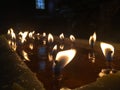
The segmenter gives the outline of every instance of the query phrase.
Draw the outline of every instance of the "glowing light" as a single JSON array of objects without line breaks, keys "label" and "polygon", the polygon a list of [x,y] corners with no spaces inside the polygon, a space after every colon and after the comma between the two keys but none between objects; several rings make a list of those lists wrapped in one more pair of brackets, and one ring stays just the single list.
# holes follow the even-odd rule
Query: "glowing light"
[{"label": "glowing light", "polygon": [[52,52],[48,54],[49,61],[55,60],[54,59],[55,55],[56,57],[57,46],[56,44],[53,48]]},{"label": "glowing light", "polygon": [[59,38],[63,40],[64,38],[64,34],[62,32],[59,37]]},{"label": "glowing light", "polygon": [[100,45],[103,53],[107,60],[112,60],[113,59],[114,51],[114,47],[110,44],[102,42],[101,41]]},{"label": "glowing light", "polygon": [[57,46],[56,44],[53,48],[53,51],[57,50]]},{"label": "glowing light", "polygon": [[67,65],[67,64],[71,62],[71,61],[74,57],[76,53],[76,50],[75,49],[71,49],[69,50],[61,51],[57,53],[55,61],[56,60],[62,69],[63,68]]},{"label": "glowing light", "polygon": [[107,70],[106,69],[102,69],[100,73],[99,74],[98,73],[99,77],[103,77],[107,75],[106,72]]},{"label": "glowing light", "polygon": [[22,54],[25,60],[30,61],[29,56],[28,58],[28,53],[23,50],[22,49]]},{"label": "glowing light", "polygon": [[60,45],[59,47],[62,51],[64,49],[64,45]]},{"label": "glowing light", "polygon": [[46,33],[44,31],[43,33],[43,37],[46,37]]},{"label": "glowing light", "polygon": [[27,34],[28,36],[28,31],[24,32],[19,32],[19,35],[22,36],[18,38],[22,41],[20,42],[23,43],[26,41]]},{"label": "glowing light", "polygon": [[[7,33],[10,37],[9,39],[8,37],[8,43],[13,50],[16,51],[17,46],[16,43],[16,36],[13,29],[11,28],[10,28]],[[11,39],[10,40],[10,38],[11,38]]]},{"label": "glowing light", "polygon": [[48,42],[53,42],[54,40],[53,36],[50,32],[48,35]]},{"label": "glowing light", "polygon": [[70,35],[70,39],[73,43],[75,41],[75,37],[72,35]]},{"label": "glowing light", "polygon": [[96,32],[94,32],[94,33],[91,37],[90,35],[89,41],[89,45],[93,46],[95,44],[96,40]]},{"label": "glowing light", "polygon": [[33,44],[31,43],[30,42],[29,47],[32,51],[34,48]]},{"label": "glowing light", "polygon": [[37,39],[40,40],[40,33],[35,34],[37,35]]},{"label": "glowing light", "polygon": [[13,38],[11,39],[16,39],[16,36],[13,29],[11,28],[10,28],[7,33],[9,34],[7,35],[9,35]]},{"label": "glowing light", "polygon": [[35,31],[31,31],[33,32],[29,32],[28,37],[29,35],[29,38],[35,39],[35,37],[33,36],[35,33]]}]

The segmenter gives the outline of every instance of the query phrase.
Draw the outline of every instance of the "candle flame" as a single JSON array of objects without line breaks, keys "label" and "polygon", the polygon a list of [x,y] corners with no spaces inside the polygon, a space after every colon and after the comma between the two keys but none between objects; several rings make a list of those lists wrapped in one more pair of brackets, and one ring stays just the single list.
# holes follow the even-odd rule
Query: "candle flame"
[{"label": "candle flame", "polygon": [[89,45],[94,45],[96,41],[96,32],[94,32],[93,35],[90,36],[89,41]]},{"label": "candle flame", "polygon": [[75,37],[72,35],[70,35],[70,39],[73,43],[75,41]]},{"label": "candle flame", "polygon": [[62,50],[64,49],[64,45],[63,44],[58,47]]},{"label": "candle flame", "polygon": [[32,51],[34,48],[33,44],[31,43],[30,42],[29,47]]},{"label": "candle flame", "polygon": [[7,35],[9,35],[13,38],[11,39],[16,39],[16,36],[13,29],[11,28],[10,28],[7,33],[9,34]]},{"label": "candle flame", "polygon": [[53,51],[57,50],[57,46],[56,44],[53,48]]},{"label": "candle flame", "polygon": [[37,39],[40,40],[40,33],[35,34],[37,35]]},{"label": "candle flame", "polygon": [[52,61],[53,59],[53,55],[52,55],[49,53],[48,52],[48,57],[49,61]]},{"label": "candle flame", "polygon": [[10,28],[7,33],[11,38],[12,39],[8,38],[8,43],[13,50],[16,51],[17,46],[16,43],[16,36],[13,29],[11,28]]},{"label": "candle flame", "polygon": [[48,42],[53,42],[54,40],[53,36],[50,32],[48,35]]},{"label": "candle flame", "polygon": [[46,33],[44,31],[43,33],[43,37],[46,37]]},{"label": "candle flame", "polygon": [[62,69],[63,68],[67,65],[67,64],[71,62],[71,60],[75,57],[76,53],[76,50],[75,49],[71,49],[69,50],[61,51],[57,53],[55,61],[56,60]]},{"label": "candle flame", "polygon": [[22,37],[19,37],[19,38],[22,44],[23,43],[26,41],[27,34],[28,36],[28,31],[24,31],[26,32],[19,32],[19,35]]},{"label": "candle flame", "polygon": [[29,32],[28,37],[29,35],[29,38],[35,39],[35,37],[33,36],[35,33],[35,31],[31,31],[33,32]]},{"label": "candle flame", "polygon": [[28,53],[23,50],[22,49],[22,54],[25,60],[30,61],[29,56],[28,58]]},{"label": "candle flame", "polygon": [[64,39],[64,34],[62,32],[59,37],[60,39]]},{"label": "candle flame", "polygon": [[56,44],[53,48],[52,52],[50,53],[48,53],[48,55],[49,61],[55,60],[54,59],[55,55],[56,57],[55,53],[57,49],[57,45]]},{"label": "candle flame", "polygon": [[114,47],[112,45],[107,43],[101,42],[100,45],[103,53],[107,60],[112,60],[114,53]]}]

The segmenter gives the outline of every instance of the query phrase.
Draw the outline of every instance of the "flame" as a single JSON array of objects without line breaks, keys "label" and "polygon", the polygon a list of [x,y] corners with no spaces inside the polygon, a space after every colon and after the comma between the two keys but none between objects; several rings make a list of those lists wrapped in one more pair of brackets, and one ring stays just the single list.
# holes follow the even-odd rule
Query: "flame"
[{"label": "flame", "polygon": [[33,36],[35,33],[35,31],[33,31],[28,34],[29,38],[35,39],[35,37]]},{"label": "flame", "polygon": [[48,52],[48,57],[49,61],[52,61],[53,59],[53,55],[52,55],[49,53]]},{"label": "flame", "polygon": [[8,31],[8,35],[9,35],[13,38],[11,39],[16,39],[16,36],[13,29],[11,27]]},{"label": "flame", "polygon": [[15,52],[17,47],[16,42],[16,36],[13,29],[11,28],[10,28],[7,33],[11,38],[12,39],[8,39],[8,43]]},{"label": "flame", "polygon": [[29,46],[29,47],[32,51],[34,47],[32,43],[30,43]]},{"label": "flame", "polygon": [[89,45],[94,44],[96,41],[96,32],[94,32],[93,35],[90,36],[89,41]]},{"label": "flame", "polygon": [[[110,59],[110,61],[113,57],[114,53],[114,47],[110,44],[102,42],[101,41],[100,45],[103,53],[106,58],[106,59]],[[111,52],[111,53],[110,54],[110,52]]]},{"label": "flame", "polygon": [[46,34],[47,33],[43,32],[43,39],[44,37],[43,41],[43,45],[46,45],[46,41],[45,36],[46,38]]},{"label": "flame", "polygon": [[26,41],[27,34],[28,36],[28,31],[24,32],[19,32],[19,35],[22,36],[18,38],[22,41],[20,42],[23,43]]},{"label": "flame", "polygon": [[57,50],[57,46],[56,44],[53,48],[53,51],[56,51]]},{"label": "flame", "polygon": [[43,33],[43,37],[46,37],[46,33],[44,31]]},{"label": "flame", "polygon": [[30,61],[29,57],[28,56],[27,51],[26,53],[23,49],[22,52],[22,54],[25,60]]},{"label": "flame", "polygon": [[75,37],[72,35],[70,35],[70,39],[73,43],[75,41]]},{"label": "flame", "polygon": [[51,61],[55,59],[54,57],[56,56],[57,45],[56,44],[53,48],[52,52],[50,53],[48,53],[49,62],[50,61]]},{"label": "flame", "polygon": [[64,67],[69,63],[70,63],[70,62],[74,57],[76,53],[76,50],[75,49],[71,49],[69,50],[61,51],[57,53],[55,61],[56,60],[62,69]]},{"label": "flame", "polygon": [[48,42],[53,42],[54,40],[53,36],[50,32],[48,35]]},{"label": "flame", "polygon": [[60,39],[64,39],[64,34],[62,32],[59,37]]},{"label": "flame", "polygon": [[40,40],[40,33],[35,34],[37,35],[37,39]]},{"label": "flame", "polygon": [[62,50],[64,49],[64,45],[63,44],[58,47]]}]

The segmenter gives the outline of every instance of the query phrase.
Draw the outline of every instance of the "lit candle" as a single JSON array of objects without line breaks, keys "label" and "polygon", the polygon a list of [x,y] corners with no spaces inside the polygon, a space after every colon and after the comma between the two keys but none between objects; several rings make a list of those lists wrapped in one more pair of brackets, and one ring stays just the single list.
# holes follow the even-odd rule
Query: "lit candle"
[{"label": "lit candle", "polygon": [[102,69],[100,73],[99,74],[100,77],[102,77],[108,74],[111,74],[117,72],[115,71],[117,70],[113,69],[112,64],[112,62],[114,54],[114,47],[110,44],[102,42],[101,41],[100,46],[101,48],[104,56],[105,56],[107,63],[107,68],[106,69]]},{"label": "lit candle", "polygon": [[62,69],[69,63],[70,63],[75,56],[76,54],[76,50],[74,49],[69,49],[71,50],[66,50],[58,52],[56,56],[55,61],[53,65],[53,70],[55,75],[58,76],[60,75]]},{"label": "lit candle", "polygon": [[50,52],[48,54],[49,61],[51,61],[55,60],[56,55],[58,51],[57,49],[57,45],[56,45],[52,48],[54,49]]},{"label": "lit candle", "polygon": [[88,54],[88,59],[93,63],[95,63],[95,56],[94,47],[96,40],[96,33],[94,32],[95,33],[91,36],[90,36],[89,40],[89,44],[91,49],[89,53]]},{"label": "lit candle", "polygon": [[113,59],[114,51],[114,47],[110,44],[102,42],[101,41],[100,45],[103,53],[108,63],[108,68],[111,69],[112,68],[111,63],[111,62]]},{"label": "lit candle", "polygon": [[96,32],[94,32],[92,36],[90,36],[89,40],[89,44],[92,49],[93,49],[96,41]]},{"label": "lit candle", "polygon": [[71,48],[73,48],[75,44],[75,37],[72,35],[70,35],[71,44]]}]

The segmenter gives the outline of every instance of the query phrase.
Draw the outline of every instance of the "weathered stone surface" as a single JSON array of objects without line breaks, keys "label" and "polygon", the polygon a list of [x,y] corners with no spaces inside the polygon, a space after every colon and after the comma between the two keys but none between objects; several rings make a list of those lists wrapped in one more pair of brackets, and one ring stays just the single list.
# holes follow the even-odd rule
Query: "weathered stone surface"
[{"label": "weathered stone surface", "polygon": [[5,89],[10,90],[45,90],[43,85],[37,78],[35,74],[35,73],[32,72],[27,66],[19,57],[16,53],[17,52],[12,51],[7,43],[7,42],[4,36],[0,36],[0,90],[7,90]]}]

